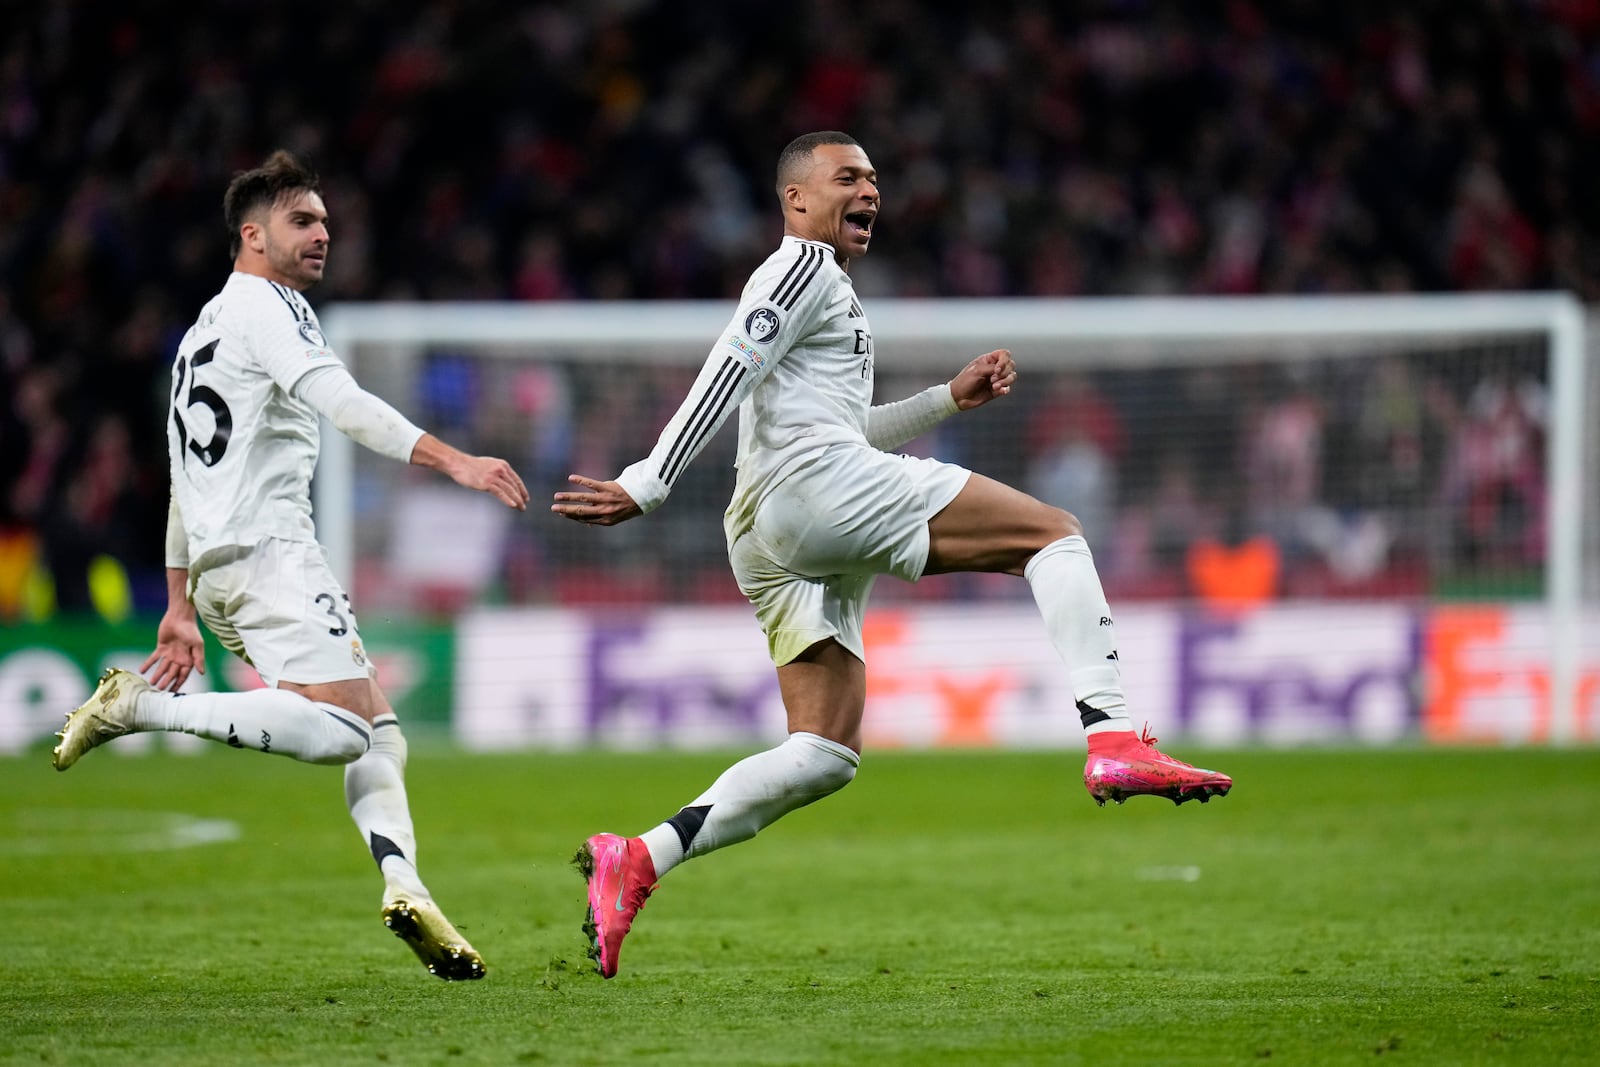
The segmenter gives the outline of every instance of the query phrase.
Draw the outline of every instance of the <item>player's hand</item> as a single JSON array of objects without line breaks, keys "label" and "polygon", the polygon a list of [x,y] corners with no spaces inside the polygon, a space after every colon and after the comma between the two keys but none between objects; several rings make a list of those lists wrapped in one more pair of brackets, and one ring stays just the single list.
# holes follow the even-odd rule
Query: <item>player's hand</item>
[{"label": "player's hand", "polygon": [[530,500],[530,495],[523,481],[506,460],[490,457],[463,455],[448,472],[453,480],[464,487],[488,493],[515,510],[525,510]]},{"label": "player's hand", "polygon": [[205,674],[203,638],[193,614],[177,613],[169,610],[164,615],[158,627],[156,648],[144,662],[140,670],[157,689],[175,691],[181,687],[193,671]]},{"label": "player's hand", "polygon": [[553,512],[586,524],[612,526],[642,514],[642,510],[625,490],[615,481],[602,481],[575,474],[568,476],[569,483],[582,487],[580,491],[565,491],[554,494]]},{"label": "player's hand", "polygon": [[981,406],[994,398],[1008,394],[1017,376],[1015,363],[1009,350],[1002,349],[989,352],[972,360],[949,383],[952,395],[960,410],[965,411]]}]

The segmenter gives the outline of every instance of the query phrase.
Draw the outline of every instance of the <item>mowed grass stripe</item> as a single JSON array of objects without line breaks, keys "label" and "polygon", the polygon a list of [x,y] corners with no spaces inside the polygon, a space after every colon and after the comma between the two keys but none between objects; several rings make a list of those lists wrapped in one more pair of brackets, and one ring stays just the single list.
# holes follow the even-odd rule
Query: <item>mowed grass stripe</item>
[{"label": "mowed grass stripe", "polygon": [[[579,933],[583,887],[566,863],[578,841],[599,828],[636,833],[698,794],[730,754],[469,755],[417,744],[409,773],[425,874],[440,902],[489,960],[486,981],[452,986],[430,978],[377,920],[380,883],[343,808],[339,772],[215,748],[199,757],[94,755],[63,776],[42,755],[0,761],[0,891],[8,932],[0,994],[0,1061],[38,1063],[1094,1063],[1586,1063],[1600,1061],[1600,751],[1423,750],[1178,753],[1235,774],[1236,793],[1204,807],[1143,798],[1098,810],[1081,790],[1079,758],[1067,753],[869,753],[855,784],[741,845],[675,870],[644,912],[611,983],[588,972]],[[35,854],[6,844],[98,813],[123,829],[141,812],[233,820],[240,839],[172,851]]]}]

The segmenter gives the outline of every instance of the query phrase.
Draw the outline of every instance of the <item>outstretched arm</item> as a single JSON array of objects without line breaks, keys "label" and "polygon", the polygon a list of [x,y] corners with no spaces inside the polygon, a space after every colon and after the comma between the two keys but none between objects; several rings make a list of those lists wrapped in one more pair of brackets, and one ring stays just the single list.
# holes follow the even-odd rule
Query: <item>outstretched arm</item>
[{"label": "outstretched arm", "polygon": [[609,526],[617,524],[644,513],[641,508],[620,484],[614,481],[602,481],[576,474],[568,476],[568,482],[581,487],[581,491],[556,492],[551,509],[555,513],[587,524]]},{"label": "outstretched arm", "polygon": [[488,493],[516,510],[526,510],[530,496],[521,478],[507,462],[499,458],[474,456],[461,451],[426,433],[418,440],[410,458],[410,463],[442,472],[464,487]]},{"label": "outstretched arm", "polygon": [[571,519],[597,525],[612,525],[654,510],[665,501],[680,476],[731,416],[799,341],[817,329],[828,310],[835,288],[825,280],[835,278],[836,266],[825,267],[826,255],[814,242],[783,246],[751,276],[737,309],[710,350],[690,390],[667,423],[647,457],[624,468],[611,482],[574,474],[568,481],[578,489],[555,494],[552,511]]},{"label": "outstretched arm", "polygon": [[510,507],[524,511],[530,497],[524,483],[506,461],[497,458],[476,456],[460,451],[410,423],[402,414],[378,397],[362,389],[342,366],[328,366],[309,371],[295,382],[294,393],[326,417],[341,432],[371,450],[396,459],[442,472],[464,487],[489,493]]},{"label": "outstretched arm", "polygon": [[787,349],[788,341],[773,342],[764,356],[758,353],[757,345],[741,335],[737,327],[745,309],[743,304],[723,337],[713,346],[693,385],[659,436],[649,456],[626,467],[612,482],[574,474],[567,479],[580,490],[555,493],[551,511],[588,524],[611,526],[655,509],[664,502],[678,478]]}]

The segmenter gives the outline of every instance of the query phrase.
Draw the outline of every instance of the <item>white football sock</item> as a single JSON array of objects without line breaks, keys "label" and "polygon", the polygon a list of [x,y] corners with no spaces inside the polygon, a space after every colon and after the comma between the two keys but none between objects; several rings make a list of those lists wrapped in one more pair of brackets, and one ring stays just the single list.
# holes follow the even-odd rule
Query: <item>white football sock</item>
[{"label": "white football sock", "polygon": [[347,764],[366,753],[371,737],[369,726],[360,716],[334,705],[313,702],[293,691],[267,688],[242,692],[178,694],[155,691],[140,694],[135,705],[135,728],[142,731],[184,732],[241,748],[248,748],[318,764]]},{"label": "white football sock", "polygon": [[795,732],[778,747],[750,756],[727,769],[704,793],[676,815],[641,836],[650,853],[658,879],[682,860],[748,839],[784,815],[839,790],[854,778],[860,757],[848,747],[807,732]]},{"label": "white football sock", "polygon": [[1031,558],[1024,571],[1053,645],[1067,667],[1074,697],[1087,734],[1132,730],[1120,677],[1116,639],[1110,610],[1085,539],[1074,534],[1046,545]]},{"label": "white football sock", "polygon": [[374,720],[371,748],[366,754],[345,768],[345,792],[348,809],[386,882],[386,895],[404,894],[429,899],[430,895],[420,879],[416,866],[415,836],[404,783],[408,746],[396,718],[392,715],[381,715]]}]

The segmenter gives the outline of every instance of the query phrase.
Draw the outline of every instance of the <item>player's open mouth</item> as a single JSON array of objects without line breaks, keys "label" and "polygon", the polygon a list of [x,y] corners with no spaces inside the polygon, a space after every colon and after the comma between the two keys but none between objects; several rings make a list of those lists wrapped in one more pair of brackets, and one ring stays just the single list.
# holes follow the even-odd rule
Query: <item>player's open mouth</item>
[{"label": "player's open mouth", "polygon": [[873,222],[875,217],[873,213],[867,212],[856,212],[845,215],[845,220],[862,238],[870,238]]}]

